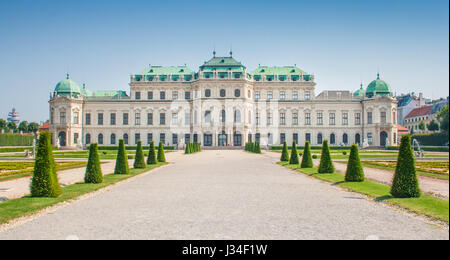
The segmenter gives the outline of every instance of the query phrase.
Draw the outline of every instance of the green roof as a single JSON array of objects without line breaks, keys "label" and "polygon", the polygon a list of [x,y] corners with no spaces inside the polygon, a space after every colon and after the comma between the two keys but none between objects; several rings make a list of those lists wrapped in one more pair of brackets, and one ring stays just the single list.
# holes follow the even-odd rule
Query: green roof
[{"label": "green roof", "polygon": [[382,80],[381,81],[380,77],[378,73],[377,79],[371,82],[368,86],[366,90],[366,95],[370,97],[376,94],[381,95],[389,95],[391,92],[391,88],[389,84]]},{"label": "green roof", "polygon": [[364,97],[366,92],[364,88],[363,89],[363,84],[361,84],[361,88],[354,92],[354,96],[363,97]]},{"label": "green roof", "polygon": [[304,75],[308,73],[306,73],[300,69],[294,66],[275,67],[261,66],[251,72],[251,74],[256,75],[289,75],[294,74],[298,75],[302,74]]},{"label": "green roof", "polygon": [[55,86],[55,90],[53,91],[57,92],[57,94],[61,95],[70,94],[68,93],[76,94],[80,94],[81,92],[79,85],[75,82],[71,80],[69,74],[67,74],[67,78],[66,79],[61,81]]},{"label": "green roof", "polygon": [[117,90],[98,90],[97,92],[96,90],[92,96],[97,97],[116,97],[120,96],[121,97],[125,97],[127,96],[125,91]]},{"label": "green roof", "polygon": [[236,69],[238,67],[243,69],[241,70],[245,69],[245,65],[244,67],[240,62],[236,61],[233,57],[213,57],[213,58],[206,62],[201,66],[200,65],[200,69],[204,70],[206,68],[219,68],[228,67],[232,69]]},{"label": "green roof", "polygon": [[195,72],[186,66],[166,66],[168,67],[160,66],[150,66],[150,67],[141,72],[135,75],[185,75],[190,75],[194,73]]}]

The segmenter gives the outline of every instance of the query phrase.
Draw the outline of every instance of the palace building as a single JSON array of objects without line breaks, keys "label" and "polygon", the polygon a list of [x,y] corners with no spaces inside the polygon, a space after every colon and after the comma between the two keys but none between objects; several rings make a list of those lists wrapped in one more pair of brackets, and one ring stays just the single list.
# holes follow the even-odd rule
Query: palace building
[{"label": "palace building", "polygon": [[251,71],[232,57],[216,57],[214,51],[214,57],[200,66],[199,70],[195,71],[185,66],[164,67],[160,66],[150,66],[141,72],[130,76],[130,92],[111,90],[90,92],[83,83],[82,88],[68,76],[56,85],[54,92],[50,94],[50,128],[54,144],[69,148],[82,148],[93,142],[106,146],[116,146],[119,139],[124,139],[126,144],[135,145],[140,140],[145,144],[152,141],[181,148],[188,142],[200,142],[202,146],[243,146],[246,142],[257,141],[264,147],[295,141],[302,146],[307,140],[313,145],[321,145],[324,140],[328,140],[330,145],[348,145],[356,143],[362,146],[376,146],[397,145],[397,102],[393,95],[389,85],[378,77],[365,88],[362,87],[355,92],[346,90],[336,91],[324,91],[316,96],[315,89],[316,84],[314,76],[294,66],[275,67],[261,66]]}]

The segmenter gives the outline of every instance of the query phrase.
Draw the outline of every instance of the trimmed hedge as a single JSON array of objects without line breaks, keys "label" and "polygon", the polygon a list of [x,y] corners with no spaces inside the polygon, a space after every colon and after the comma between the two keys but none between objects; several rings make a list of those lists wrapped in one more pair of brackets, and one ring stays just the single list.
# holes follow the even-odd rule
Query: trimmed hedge
[{"label": "trimmed hedge", "polygon": [[158,163],[157,162],[156,153],[155,148],[153,140],[150,145],[149,150],[147,161],[148,166],[149,165],[153,165]]},{"label": "trimmed hedge", "polygon": [[100,163],[98,152],[98,147],[97,143],[91,143],[89,147],[89,156],[84,179],[85,183],[92,183],[96,184],[104,182],[103,181],[103,176],[101,168]]},{"label": "trimmed hedge", "polygon": [[[118,150],[118,147],[116,146],[100,146],[99,145],[98,150],[103,151],[101,150],[111,151]],[[137,146],[127,146],[125,147],[127,151],[133,151],[137,149]],[[170,151],[175,150],[174,146],[164,146],[164,150],[168,150]],[[143,150],[147,150],[150,149],[150,145],[146,146],[143,146]]]},{"label": "trimmed hedge", "polygon": [[[421,146],[421,148],[423,151],[438,152],[449,152],[449,147],[445,146]],[[395,146],[391,146],[387,147],[387,150],[393,150],[398,151],[399,149],[399,147]],[[414,150],[417,150],[417,147],[414,147]]]},{"label": "trimmed hedge", "polygon": [[427,134],[415,134],[411,137],[411,141],[412,139],[416,139],[422,147],[423,146],[443,146],[445,143],[449,141],[449,138],[448,134],[444,133],[429,133]]},{"label": "trimmed hedge", "polygon": [[296,143],[297,142],[293,141],[292,148],[292,150],[289,163],[292,165],[296,165],[299,164],[299,159]]},{"label": "trimmed hedge", "polygon": [[7,133],[3,133],[5,134],[0,134],[0,146],[32,146],[33,144],[34,135],[26,135]]},{"label": "trimmed hedge", "polygon": [[138,141],[138,146],[137,146],[135,158],[134,165],[133,165],[135,169],[141,169],[146,168],[145,157],[143,152],[142,143],[141,141]]},{"label": "trimmed hedge", "polygon": [[157,158],[159,162],[166,162],[165,154],[164,152],[164,148],[162,142],[159,143]]},{"label": "trimmed hedge", "polygon": [[116,161],[114,174],[129,174],[129,169],[127,152],[126,151],[124,141],[125,140],[121,139],[119,141],[119,145],[117,157]]},{"label": "trimmed hedge", "polygon": [[62,194],[62,189],[58,181],[58,177],[56,173],[56,167],[53,155],[51,143],[51,133],[46,131],[40,133],[39,139],[37,147],[37,153],[34,167],[34,171],[32,181],[30,188],[30,192],[32,197],[58,197]]},{"label": "trimmed hedge", "polygon": [[404,135],[401,140],[400,149],[398,155],[397,163],[394,177],[393,182],[391,189],[391,195],[398,198],[415,198],[420,197],[421,193],[417,176],[416,172],[415,163],[413,152],[411,145],[411,137],[408,135]]},{"label": "trimmed hedge", "polygon": [[352,146],[348,162],[345,176],[345,180],[348,182],[360,182],[364,181],[365,176],[364,175],[363,168],[361,164],[358,150],[358,146],[355,144]]},{"label": "trimmed hedge", "polygon": [[[331,146],[331,150],[350,150],[351,148],[351,146]],[[283,148],[283,146],[270,146],[270,150],[282,150]],[[322,148],[322,146],[310,146],[310,150],[321,150]],[[306,144],[305,142],[305,146],[297,146],[298,151],[299,150],[303,150],[305,148]],[[291,150],[292,148],[288,146],[288,150]]]},{"label": "trimmed hedge", "polygon": [[289,154],[287,145],[286,140],[283,145],[283,148],[281,157],[280,161],[289,161]]},{"label": "trimmed hedge", "polygon": [[330,152],[328,145],[328,141],[324,139],[323,143],[321,156],[320,165],[318,171],[318,173],[334,173],[334,168],[333,163],[331,159]]},{"label": "trimmed hedge", "polygon": [[307,140],[304,150],[302,158],[301,167],[302,168],[313,168],[314,165],[313,164],[310,147],[309,143]]}]

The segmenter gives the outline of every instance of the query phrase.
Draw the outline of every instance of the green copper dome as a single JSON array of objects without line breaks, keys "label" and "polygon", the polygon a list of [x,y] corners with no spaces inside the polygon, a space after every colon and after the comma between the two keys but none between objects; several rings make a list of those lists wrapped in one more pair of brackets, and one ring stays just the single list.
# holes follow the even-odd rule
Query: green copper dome
[{"label": "green copper dome", "polygon": [[354,96],[360,97],[364,97],[366,93],[365,89],[363,88],[363,84],[361,84],[361,88],[354,92]]},{"label": "green copper dome", "polygon": [[366,90],[366,96],[368,97],[372,97],[375,95],[382,95],[386,96],[391,94],[391,88],[389,84],[384,81],[380,79],[379,75],[378,73],[377,79],[371,82],[368,86]]},{"label": "green copper dome", "polygon": [[71,93],[74,95],[81,94],[81,91],[79,85],[75,82],[71,80],[70,79],[69,74],[67,74],[67,78],[66,79],[61,81],[57,84],[55,88],[55,92],[59,95],[66,95]]}]

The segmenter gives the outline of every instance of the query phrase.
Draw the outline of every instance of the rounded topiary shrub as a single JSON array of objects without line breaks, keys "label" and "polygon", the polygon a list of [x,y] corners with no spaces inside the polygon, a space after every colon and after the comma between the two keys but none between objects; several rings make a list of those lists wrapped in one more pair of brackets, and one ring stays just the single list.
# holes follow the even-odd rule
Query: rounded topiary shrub
[{"label": "rounded topiary shrub", "polygon": [[161,141],[159,144],[157,158],[158,162],[166,162],[165,154],[163,144]]},{"label": "rounded topiary shrub", "polygon": [[343,155],[347,155],[347,152],[345,151],[344,150]]},{"label": "rounded topiary shrub", "polygon": [[316,155],[312,155],[312,159],[317,159],[319,157]]},{"label": "rounded topiary shrub", "polygon": [[155,148],[153,140],[150,144],[149,150],[149,154],[147,159],[147,163],[148,165],[152,165],[157,164],[157,162],[156,153]]},{"label": "rounded topiary shrub", "polygon": [[128,158],[124,142],[123,138],[119,140],[119,145],[117,157],[116,161],[114,174],[128,174],[129,172]]},{"label": "rounded topiary shrub", "polygon": [[91,183],[95,184],[102,183],[103,181],[103,176],[101,168],[100,163],[98,152],[98,147],[97,143],[91,143],[89,147],[89,156],[84,179],[85,183]]},{"label": "rounded topiary shrub", "polygon": [[352,144],[350,154],[348,162],[345,176],[345,180],[348,182],[360,182],[364,181],[364,175],[363,168],[361,164],[359,156],[358,147],[356,144]]},{"label": "rounded topiary shrub", "polygon": [[395,197],[400,198],[413,198],[420,197],[421,193],[417,176],[416,174],[415,161],[411,144],[411,137],[408,135],[404,135],[401,140],[395,173],[390,193]]},{"label": "rounded topiary shrub", "polygon": [[[310,144],[308,141],[305,144],[304,150],[302,158],[302,161],[300,167],[303,168],[313,168],[313,163],[311,155]],[[316,158],[313,159],[315,159],[318,157],[314,155]]]},{"label": "rounded topiary shrub", "polygon": [[53,155],[51,141],[51,133],[46,131],[40,133],[38,142],[37,147],[37,151],[34,168],[33,176],[30,188],[30,192],[32,197],[57,197],[61,195],[62,191],[61,187],[58,181],[58,177],[56,173],[56,168]]},{"label": "rounded topiary shrub", "polygon": [[324,140],[322,147],[322,150],[320,163],[318,171],[318,173],[334,173],[334,168],[329,149],[328,142],[327,140]]},{"label": "rounded topiary shrub", "polygon": [[289,161],[289,154],[287,145],[286,140],[283,144],[283,147],[280,161],[285,162]]},{"label": "rounded topiary shrub", "polygon": [[292,165],[296,165],[299,164],[299,158],[297,148],[296,142],[294,140],[293,142],[291,151],[291,155],[289,163]]},{"label": "rounded topiary shrub", "polygon": [[141,141],[138,141],[136,152],[136,154],[134,164],[134,168],[139,169],[146,168],[145,157],[143,152],[142,143]]}]

